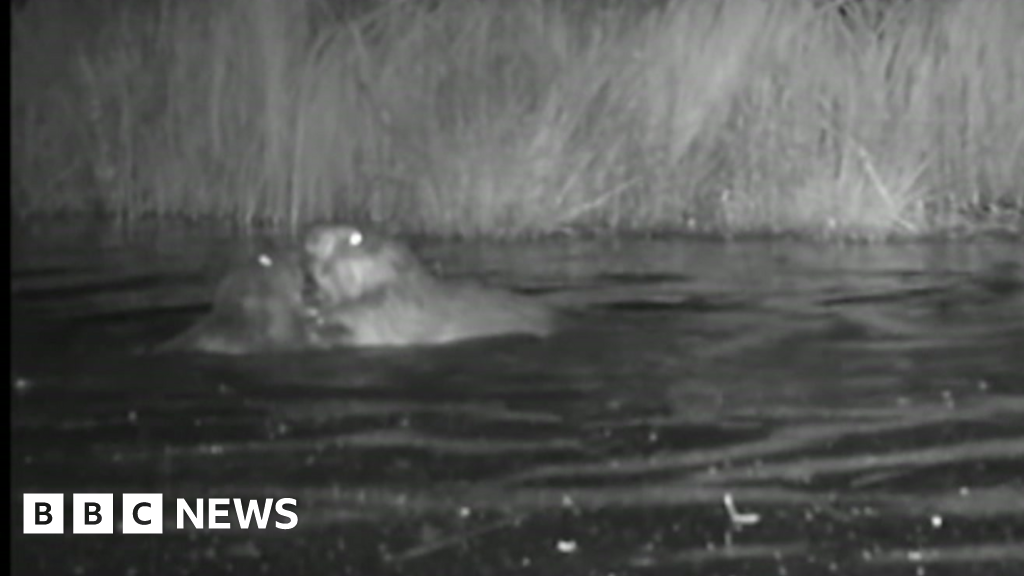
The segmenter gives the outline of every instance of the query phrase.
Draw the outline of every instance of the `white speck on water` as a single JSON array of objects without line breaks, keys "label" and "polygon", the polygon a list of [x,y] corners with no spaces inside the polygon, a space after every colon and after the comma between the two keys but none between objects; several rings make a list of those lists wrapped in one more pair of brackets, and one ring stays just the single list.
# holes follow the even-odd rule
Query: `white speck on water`
[{"label": "white speck on water", "polygon": [[869,506],[862,507],[854,507],[849,510],[850,515],[856,517],[869,517],[878,516],[877,511],[873,508]]},{"label": "white speck on water", "polygon": [[961,497],[966,497],[970,495],[970,488],[965,486],[959,488],[958,492]]},{"label": "white speck on water", "polygon": [[930,520],[933,528],[937,529],[942,527],[943,523],[943,518],[938,515],[933,515]]},{"label": "white speck on water", "polygon": [[257,259],[259,264],[264,267],[271,267],[274,263],[272,258],[266,254],[260,254]]},{"label": "white speck on water", "polygon": [[138,415],[136,411],[129,411],[126,417],[127,417],[128,422],[133,424],[138,422]]},{"label": "white speck on water", "polygon": [[907,556],[908,560],[916,562],[922,561],[925,555],[920,551],[914,551],[908,551]]},{"label": "white speck on water", "polygon": [[556,547],[558,551],[564,554],[570,554],[574,553],[578,551],[578,546],[576,542],[571,540],[558,540]]},{"label": "white speck on water", "polygon": [[12,384],[16,392],[20,393],[24,393],[30,390],[34,385],[32,381],[26,378],[17,377],[19,378],[15,378]]},{"label": "white speck on water", "polygon": [[655,566],[656,562],[655,558],[648,554],[644,554],[633,558],[629,561],[629,566],[634,567],[648,568],[654,566]]},{"label": "white speck on water", "polygon": [[955,398],[951,391],[946,390],[941,393],[942,397],[945,404],[947,408],[955,408],[956,404]]},{"label": "white speck on water", "polygon": [[561,505],[566,508],[575,506],[575,503],[571,495],[567,494],[563,494],[561,497]]},{"label": "white speck on water", "polygon": [[472,511],[469,507],[463,506],[458,509],[458,513],[459,517],[463,519],[467,518],[471,515]]}]

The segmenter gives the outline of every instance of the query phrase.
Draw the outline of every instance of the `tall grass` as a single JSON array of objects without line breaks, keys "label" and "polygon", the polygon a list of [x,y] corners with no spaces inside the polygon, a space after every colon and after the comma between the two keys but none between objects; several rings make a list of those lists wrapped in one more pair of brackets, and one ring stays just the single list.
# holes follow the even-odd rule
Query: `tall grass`
[{"label": "tall grass", "polygon": [[598,10],[570,0],[497,0],[377,1],[345,13],[327,0],[219,0],[215,2],[100,0],[32,0],[12,18],[12,207],[21,214],[98,213],[130,220],[146,217],[211,217],[247,223],[266,220],[293,225],[327,218],[372,222],[387,228],[448,234],[513,236],[582,229],[618,231],[709,230],[737,233],[771,231],[885,237],[1020,221],[1024,202],[1024,3],[1014,0],[908,0],[887,9],[841,15],[832,1],[683,0],[665,3],[609,2]]}]

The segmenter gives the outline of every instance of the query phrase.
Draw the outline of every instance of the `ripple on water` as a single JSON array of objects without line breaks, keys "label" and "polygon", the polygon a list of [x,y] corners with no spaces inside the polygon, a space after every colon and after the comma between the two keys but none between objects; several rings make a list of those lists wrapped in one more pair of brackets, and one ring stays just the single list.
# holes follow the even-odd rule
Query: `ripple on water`
[{"label": "ripple on water", "polygon": [[144,565],[148,553],[192,567],[200,547],[214,565],[244,567],[249,559],[313,574],[326,565],[388,573],[444,573],[444,567],[471,561],[484,572],[613,570],[676,574],[696,570],[759,573],[973,568],[985,573],[1022,561],[1023,502],[1024,420],[1024,288],[1017,245],[993,243],[833,247],[790,242],[731,244],[684,240],[415,246],[455,273],[512,286],[569,308],[567,329],[548,340],[507,339],[432,349],[289,354],[234,358],[188,355],[153,357],[135,351],[183,328],[204,310],[220,271],[259,241],[207,234],[41,237],[21,241],[12,268],[12,483],[20,491],[155,490],[181,497],[299,495],[303,538],[244,534],[170,533],[151,550],[117,551],[106,541],[20,539],[17,554],[37,564],[57,547],[66,558],[116,570]]}]

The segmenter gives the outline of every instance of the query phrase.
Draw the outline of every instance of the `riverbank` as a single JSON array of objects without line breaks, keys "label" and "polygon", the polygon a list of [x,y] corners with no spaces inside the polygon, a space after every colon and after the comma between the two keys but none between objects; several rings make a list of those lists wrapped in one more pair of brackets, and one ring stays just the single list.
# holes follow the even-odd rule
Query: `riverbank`
[{"label": "riverbank", "polygon": [[619,4],[584,10],[570,2],[497,2],[379,3],[345,11],[321,1],[236,0],[207,3],[34,0],[12,15],[12,206],[22,217],[97,214],[129,221],[156,217],[291,225],[326,219],[376,223],[391,231],[458,236],[518,237],[577,231],[801,234],[845,238],[882,238],[1020,230],[1024,212],[1024,60],[1024,4],[1010,0],[934,2],[910,0],[887,9],[862,1],[863,12],[841,11],[806,0],[765,3],[734,1]]}]

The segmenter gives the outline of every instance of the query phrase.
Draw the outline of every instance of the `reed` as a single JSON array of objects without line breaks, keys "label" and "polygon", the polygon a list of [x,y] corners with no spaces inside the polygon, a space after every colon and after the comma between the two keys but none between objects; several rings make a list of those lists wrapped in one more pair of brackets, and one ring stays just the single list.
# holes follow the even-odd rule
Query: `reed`
[{"label": "reed", "polygon": [[220,0],[213,2],[94,0],[33,0],[12,14],[12,208],[21,215],[100,214],[129,222],[147,218],[210,218],[248,224],[266,221],[289,225],[325,219],[371,222],[395,230],[462,236],[521,236],[580,230],[627,231],[794,232],[828,236],[879,237],[1020,226],[1024,200],[1024,83],[1024,3],[1013,0],[905,0],[887,8],[862,0],[860,13],[815,0],[615,3],[596,8],[570,0],[373,2],[343,9],[328,0]]}]

